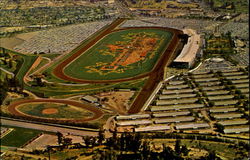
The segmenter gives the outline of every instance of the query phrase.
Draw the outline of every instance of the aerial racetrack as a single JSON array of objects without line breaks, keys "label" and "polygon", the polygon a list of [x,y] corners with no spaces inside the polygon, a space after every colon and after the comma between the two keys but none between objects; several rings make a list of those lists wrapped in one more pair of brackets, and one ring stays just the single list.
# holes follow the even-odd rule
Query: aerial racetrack
[{"label": "aerial racetrack", "polygon": [[[147,77],[147,79],[140,90],[127,112],[130,114],[139,112],[158,84],[164,77],[164,68],[169,65],[175,56],[176,52],[181,40],[180,41],[179,35],[184,33],[181,31],[176,29],[159,27],[140,27],[118,28],[116,27],[125,20],[123,19],[118,19],[110,25],[81,45],[61,59],[54,65],[50,66],[44,72],[48,71],[48,74],[52,74],[57,79],[58,78],[65,82],[78,83],[101,83],[105,84],[110,83],[116,83],[133,80],[141,79]],[[100,109],[74,101],[58,99],[31,99],[27,100],[22,100],[12,103],[8,108],[11,113],[17,116],[28,117],[39,120],[47,120],[51,122],[65,121],[78,123],[96,120],[102,117],[103,113]],[[79,116],[75,114],[77,109],[73,107],[85,109]],[[67,112],[77,116],[72,118]],[[32,107],[27,107],[28,104],[32,104]]]},{"label": "aerial racetrack", "polygon": [[172,54],[169,50],[169,48],[174,48],[175,44],[171,43],[177,36],[178,31],[173,29],[158,27],[132,27],[130,28],[114,29],[101,36],[94,39],[84,46],[79,50],[56,66],[53,71],[53,75],[63,80],[80,83],[99,83],[118,82],[132,80],[142,78],[150,75],[153,70],[163,57],[164,58],[168,54]]},{"label": "aerial racetrack", "polygon": [[102,39],[77,58],[64,67],[64,74],[70,77],[83,80],[112,80],[128,78],[135,77],[142,74],[150,72],[156,63],[158,59],[164,51],[168,44],[173,34],[165,30],[146,28],[144,29],[136,28],[133,29],[127,29],[115,31],[109,34]]},{"label": "aerial racetrack", "polygon": [[139,112],[155,88],[157,87],[158,83],[164,79],[165,67],[169,65],[175,57],[182,44],[180,36],[184,31],[166,27],[138,27],[116,28],[126,19],[117,19],[107,28],[84,44],[79,46],[77,50],[73,51],[71,55],[64,59],[50,70],[55,77],[68,82],[77,83],[87,83],[91,84],[101,83],[105,84],[110,83],[115,83],[139,79],[147,77],[148,79],[142,88],[128,111],[129,114]]}]

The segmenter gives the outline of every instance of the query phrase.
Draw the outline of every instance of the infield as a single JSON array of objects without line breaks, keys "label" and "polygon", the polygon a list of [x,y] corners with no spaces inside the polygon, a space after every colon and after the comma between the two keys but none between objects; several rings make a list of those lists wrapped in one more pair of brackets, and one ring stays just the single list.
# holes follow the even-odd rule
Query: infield
[{"label": "infield", "polygon": [[90,112],[82,108],[79,108],[71,105],[56,103],[33,103],[29,104],[24,104],[17,107],[18,111],[28,115],[37,116],[35,117],[51,118],[55,118],[62,119],[60,118],[75,119],[88,118],[93,116],[92,112]]},{"label": "infield", "polygon": [[76,59],[70,63],[64,68],[64,72],[67,76],[78,79],[89,80],[109,80],[129,78],[137,76],[151,71],[157,62],[159,58],[163,53],[167,47],[172,37],[172,33],[168,31],[159,29],[147,28],[142,29],[140,28],[135,28],[129,29],[115,31],[107,35],[97,43],[82,54]]}]

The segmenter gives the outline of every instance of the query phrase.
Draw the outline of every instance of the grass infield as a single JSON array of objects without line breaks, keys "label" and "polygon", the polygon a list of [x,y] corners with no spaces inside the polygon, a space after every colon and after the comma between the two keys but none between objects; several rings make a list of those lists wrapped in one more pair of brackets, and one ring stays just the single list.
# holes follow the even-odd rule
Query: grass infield
[{"label": "grass infield", "polygon": [[[79,79],[90,80],[106,80],[121,79],[133,77],[145,73],[150,72],[153,68],[157,61],[164,51],[168,45],[172,37],[172,33],[167,31],[156,29],[129,29],[127,30],[117,31],[109,34],[102,39],[96,44],[63,69],[66,75]],[[130,55],[126,53],[132,52],[136,50],[136,48],[138,52],[140,50],[135,46],[144,47],[141,43],[148,38],[154,38],[156,41],[153,48],[146,50],[146,54],[145,58],[126,65],[116,64],[118,68],[111,70],[104,70],[100,68],[106,66],[110,67],[109,66],[122,54],[132,59],[135,57],[129,57]],[[142,38],[135,42],[134,40],[137,36],[145,36],[145,39]],[[118,47],[112,51],[109,47],[111,45]]]},{"label": "grass infield", "polygon": [[[42,133],[42,131],[30,129],[15,127],[11,127],[13,126],[9,127],[15,129],[1,139],[1,145],[4,146],[16,147],[20,147],[30,140],[31,139],[35,137],[41,133]],[[8,127],[10,126],[5,126]],[[3,127],[5,127],[4,125]]]},{"label": "grass infield", "polygon": [[46,118],[57,118],[76,119],[80,119],[84,117],[90,117],[93,115],[92,112],[90,112],[84,109],[69,105],[65,104],[49,103],[34,103],[32,104],[25,104],[18,107],[18,110],[23,113],[34,116]]}]

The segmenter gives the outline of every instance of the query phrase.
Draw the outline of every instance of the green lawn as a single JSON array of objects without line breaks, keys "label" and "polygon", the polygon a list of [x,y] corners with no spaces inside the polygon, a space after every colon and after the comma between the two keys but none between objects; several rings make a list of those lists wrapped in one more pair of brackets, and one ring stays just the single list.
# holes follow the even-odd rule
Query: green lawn
[{"label": "green lawn", "polygon": [[[14,130],[5,136],[1,139],[1,145],[3,146],[20,147],[26,143],[26,142],[35,137],[41,133],[42,133],[42,131],[30,129],[15,127],[6,126],[6,127],[11,128],[15,129]],[[3,127],[5,127],[4,125]]]},{"label": "green lawn", "polygon": [[[49,118],[60,118],[75,119],[79,119],[89,117],[93,116],[92,115],[92,113],[84,109],[77,107],[64,104],[50,103],[35,103],[33,104],[28,104],[22,105],[18,107],[18,110],[26,114],[40,117]],[[57,113],[49,114],[43,114],[43,110],[46,109],[50,109],[48,108],[52,108],[57,110],[58,111]]]},{"label": "green lawn", "polygon": [[17,79],[21,82],[22,82],[23,78],[32,65],[38,57],[37,56],[33,56],[23,55],[23,62],[21,67],[16,75]]},{"label": "green lawn", "polygon": [[48,61],[50,60],[46,59],[43,58],[37,67],[32,69],[29,73],[30,74],[32,74],[39,69],[50,62]]},{"label": "green lawn", "polygon": [[48,84],[44,87],[35,87],[25,86],[25,88],[34,93],[42,93],[47,97],[55,96],[58,98],[66,96],[71,96],[79,94],[93,94],[107,91],[112,90],[115,88],[130,89],[132,88],[138,91],[139,91],[144,84],[146,80],[147,79],[137,79],[139,80],[134,80],[117,83],[96,84],[90,84],[79,86],[78,85],[74,86],[65,86],[58,84],[48,85]]},{"label": "green lawn", "polygon": [[[133,77],[152,70],[152,69],[163,52],[166,48],[172,36],[172,33],[166,31],[154,29],[143,29],[145,30],[137,29],[130,29],[128,30],[120,31],[112,33],[105,37],[94,46],[88,50],[78,58],[67,66],[64,71],[66,75],[77,78],[81,79],[90,80],[106,80],[119,79]],[[158,48],[156,47],[155,51],[151,52],[152,57],[149,58],[150,54],[149,53],[143,62],[138,62],[121,67],[115,71],[104,71],[101,73],[93,71],[95,69],[100,70],[97,65],[98,63],[109,64],[114,61],[116,56],[108,54],[105,55],[105,51],[108,51],[107,45],[112,44],[117,44],[118,41],[123,42],[132,41],[125,38],[128,34],[135,33],[140,33],[143,32],[149,34],[156,34],[159,38],[157,41]],[[119,72],[119,69],[124,71]],[[118,52],[114,54],[119,54]]]}]

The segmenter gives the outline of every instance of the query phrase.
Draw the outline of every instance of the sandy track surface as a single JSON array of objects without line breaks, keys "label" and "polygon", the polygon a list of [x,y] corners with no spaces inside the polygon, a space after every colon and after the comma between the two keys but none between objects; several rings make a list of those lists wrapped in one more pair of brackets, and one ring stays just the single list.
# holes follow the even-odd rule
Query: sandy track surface
[{"label": "sandy track surface", "polygon": [[180,41],[179,37],[178,36],[179,34],[183,34],[183,32],[178,30],[172,29],[168,29],[171,30],[174,34],[172,40],[165,51],[152,71],[149,78],[139,94],[127,113],[132,114],[140,112],[140,111],[144,104],[150,96],[154,90],[157,86],[159,82],[161,82],[164,78],[164,68],[169,65],[172,61],[174,57],[176,48],[177,48]]}]

